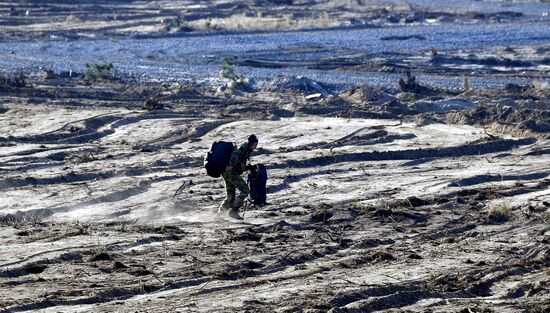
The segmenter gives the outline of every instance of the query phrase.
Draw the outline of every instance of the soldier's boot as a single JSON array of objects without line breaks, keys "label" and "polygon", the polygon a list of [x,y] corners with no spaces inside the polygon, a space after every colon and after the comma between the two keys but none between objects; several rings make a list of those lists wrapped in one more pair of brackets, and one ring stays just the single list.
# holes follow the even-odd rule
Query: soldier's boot
[{"label": "soldier's boot", "polygon": [[219,207],[217,211],[218,213],[225,212],[232,209],[233,207],[234,199],[235,198],[231,196],[227,196],[224,200],[224,201]]},{"label": "soldier's boot", "polygon": [[242,218],[238,213],[238,209],[237,208],[233,208],[229,211],[228,215],[229,217],[239,220],[243,220],[243,216]]},{"label": "soldier's boot", "polygon": [[241,192],[236,198],[233,204],[233,206],[231,210],[229,212],[229,216],[233,218],[241,220],[243,219],[238,213],[239,209],[243,204],[247,196],[247,193],[245,192]]}]

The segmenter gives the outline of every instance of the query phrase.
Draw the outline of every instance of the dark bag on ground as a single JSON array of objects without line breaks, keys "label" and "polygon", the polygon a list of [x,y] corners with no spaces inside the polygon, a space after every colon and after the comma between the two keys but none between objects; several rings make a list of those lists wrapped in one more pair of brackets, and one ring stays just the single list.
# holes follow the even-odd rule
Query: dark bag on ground
[{"label": "dark bag on ground", "polygon": [[225,171],[227,165],[231,157],[232,152],[236,148],[232,142],[218,141],[213,143],[210,150],[206,155],[204,159],[204,166],[206,170],[208,175],[212,177],[220,177]]},{"label": "dark bag on ground", "polygon": [[261,205],[266,204],[266,196],[267,192],[266,188],[267,176],[267,172],[265,166],[262,164],[256,164],[248,176],[248,182],[250,190],[250,197],[253,203],[257,205]]}]

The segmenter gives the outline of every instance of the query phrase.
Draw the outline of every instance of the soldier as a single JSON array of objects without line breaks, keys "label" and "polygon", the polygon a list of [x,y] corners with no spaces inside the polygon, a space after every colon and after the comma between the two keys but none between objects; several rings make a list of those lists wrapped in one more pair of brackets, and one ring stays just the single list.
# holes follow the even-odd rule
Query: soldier
[{"label": "soldier", "polygon": [[[258,138],[253,134],[248,137],[248,141],[243,143],[233,151],[225,171],[222,175],[225,183],[226,191],[226,198],[219,208],[218,212],[229,210],[228,216],[237,219],[243,219],[237,212],[250,192],[250,190],[245,181],[241,176],[242,173],[250,167],[247,163],[250,158],[250,153],[256,149],[258,144]],[[236,197],[236,188],[241,192]]]}]

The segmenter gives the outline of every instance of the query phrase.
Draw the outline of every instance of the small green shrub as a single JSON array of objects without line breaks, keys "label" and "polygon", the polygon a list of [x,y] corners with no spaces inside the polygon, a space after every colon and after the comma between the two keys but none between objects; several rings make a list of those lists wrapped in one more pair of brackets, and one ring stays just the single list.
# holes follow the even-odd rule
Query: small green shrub
[{"label": "small green shrub", "polygon": [[235,64],[238,59],[238,56],[232,56],[228,57],[225,57],[222,65],[222,69],[220,73],[221,77],[230,81],[231,81],[234,88],[241,89],[247,86],[248,83],[246,78],[242,75],[235,73]]},{"label": "small green shrub", "polygon": [[238,59],[239,58],[235,56],[231,56],[229,57],[225,57],[222,66],[221,74],[222,78],[228,79],[231,80],[236,81],[241,78],[241,76],[235,73],[235,64]]},{"label": "small green shrub", "polygon": [[85,63],[86,71],[84,75],[84,79],[90,81],[114,79],[115,77],[113,70],[113,64],[110,62],[105,62],[101,63]]},{"label": "small green shrub", "polygon": [[163,32],[168,32],[173,31],[177,32],[182,31],[192,31],[193,29],[185,19],[183,16],[179,15],[167,21],[162,31]]}]

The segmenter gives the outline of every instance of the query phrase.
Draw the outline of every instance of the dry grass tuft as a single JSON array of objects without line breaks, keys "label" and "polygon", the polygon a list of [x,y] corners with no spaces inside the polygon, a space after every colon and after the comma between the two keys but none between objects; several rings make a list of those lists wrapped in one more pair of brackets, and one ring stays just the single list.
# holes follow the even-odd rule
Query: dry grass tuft
[{"label": "dry grass tuft", "polygon": [[495,222],[504,222],[510,219],[512,214],[511,210],[508,204],[504,202],[501,202],[491,207],[489,211],[488,212],[487,218],[492,221]]}]

